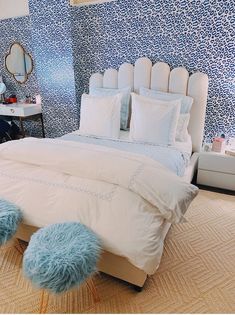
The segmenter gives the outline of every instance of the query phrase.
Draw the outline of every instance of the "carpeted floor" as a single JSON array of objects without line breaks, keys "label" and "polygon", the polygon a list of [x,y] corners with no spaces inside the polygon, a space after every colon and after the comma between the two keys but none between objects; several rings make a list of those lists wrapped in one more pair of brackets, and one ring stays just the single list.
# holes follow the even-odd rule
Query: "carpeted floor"
[{"label": "carpeted floor", "polygon": [[[168,234],[161,266],[154,276],[149,278],[142,293],[137,293],[127,284],[102,274],[96,276],[95,280],[101,299],[100,303],[94,304],[90,293],[85,287],[62,296],[51,298],[48,309],[48,313],[178,313],[235,313],[235,197],[204,191],[200,191],[199,195],[192,204],[187,214],[187,223],[173,226]],[[38,313],[40,294],[22,277],[21,266],[22,257],[12,245],[9,244],[0,250],[0,313]]]}]

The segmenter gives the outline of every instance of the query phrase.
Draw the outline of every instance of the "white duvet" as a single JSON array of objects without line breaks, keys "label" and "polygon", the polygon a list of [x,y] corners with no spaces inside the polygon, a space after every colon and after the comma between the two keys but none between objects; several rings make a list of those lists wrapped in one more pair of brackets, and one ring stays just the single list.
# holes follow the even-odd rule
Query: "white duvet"
[{"label": "white duvet", "polygon": [[91,144],[51,139],[37,139],[30,138],[18,141],[8,142],[0,146],[0,197],[15,203],[21,207],[24,214],[24,223],[40,227],[57,222],[72,221],[79,221],[93,229],[102,239],[104,249],[118,255],[126,257],[132,264],[150,274],[154,273],[160,261],[163,244],[161,237],[164,222],[179,223],[182,219],[183,215],[198,191],[196,187],[185,182],[157,162],[144,156]]}]

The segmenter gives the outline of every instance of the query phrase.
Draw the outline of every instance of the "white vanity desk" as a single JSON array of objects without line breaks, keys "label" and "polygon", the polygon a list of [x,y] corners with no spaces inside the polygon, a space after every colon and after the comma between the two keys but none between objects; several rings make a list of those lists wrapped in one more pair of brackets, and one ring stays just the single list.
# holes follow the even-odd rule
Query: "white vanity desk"
[{"label": "white vanity desk", "polygon": [[41,105],[35,104],[34,104],[14,103],[16,104],[10,104],[8,105],[4,104],[0,104],[0,116],[8,116],[13,117],[19,120],[21,129],[23,136],[25,136],[25,132],[23,124],[24,119],[39,119],[41,120],[42,130],[43,137],[45,137],[44,126],[43,121],[42,110]]}]

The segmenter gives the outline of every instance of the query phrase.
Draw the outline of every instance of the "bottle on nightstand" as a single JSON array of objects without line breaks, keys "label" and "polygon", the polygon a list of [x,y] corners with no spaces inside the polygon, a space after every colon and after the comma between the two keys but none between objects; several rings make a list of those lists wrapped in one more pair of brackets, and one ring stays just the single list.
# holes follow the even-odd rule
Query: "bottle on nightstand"
[{"label": "bottle on nightstand", "polygon": [[224,138],[217,137],[213,139],[212,150],[214,152],[220,153],[224,153],[225,152],[226,142],[225,138]]}]

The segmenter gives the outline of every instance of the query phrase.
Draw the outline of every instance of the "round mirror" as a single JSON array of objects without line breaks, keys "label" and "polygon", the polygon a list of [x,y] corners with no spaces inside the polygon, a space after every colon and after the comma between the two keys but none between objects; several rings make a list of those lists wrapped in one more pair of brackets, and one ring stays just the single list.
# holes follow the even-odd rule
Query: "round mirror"
[{"label": "round mirror", "polygon": [[23,47],[18,43],[15,43],[11,45],[9,52],[6,57],[5,60],[5,65],[8,72],[13,75],[14,79],[19,83],[25,83],[27,80],[30,73],[32,72],[33,68],[33,62],[31,56],[27,53],[25,51]]}]

